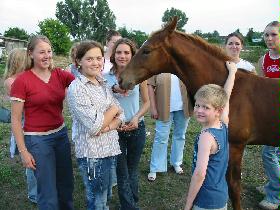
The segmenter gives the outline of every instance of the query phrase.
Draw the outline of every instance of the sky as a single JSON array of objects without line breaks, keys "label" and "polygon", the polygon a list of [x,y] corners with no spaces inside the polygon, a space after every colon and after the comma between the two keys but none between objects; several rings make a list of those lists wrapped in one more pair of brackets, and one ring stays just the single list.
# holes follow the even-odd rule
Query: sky
[{"label": "sky", "polygon": [[[165,10],[173,7],[184,12],[189,19],[184,28],[188,34],[200,29],[203,33],[217,31],[222,35],[226,35],[234,31],[239,28],[245,36],[249,28],[253,28],[254,30],[259,32],[263,31],[266,25],[273,20],[279,20],[279,2],[275,0],[107,0],[110,8],[116,16],[116,21],[117,27],[121,27],[125,26],[129,30],[138,30],[146,32],[148,34],[161,28],[162,22],[161,20]],[[10,27],[18,27],[23,29],[30,33],[34,33],[39,31],[38,22],[48,18],[55,18],[56,3],[60,0],[0,0],[0,33],[2,34]]]}]

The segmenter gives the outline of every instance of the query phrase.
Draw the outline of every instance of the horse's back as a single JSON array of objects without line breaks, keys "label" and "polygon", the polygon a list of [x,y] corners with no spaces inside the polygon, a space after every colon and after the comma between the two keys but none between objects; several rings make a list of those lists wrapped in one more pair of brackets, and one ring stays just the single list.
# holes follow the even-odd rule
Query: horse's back
[{"label": "horse's back", "polygon": [[278,144],[277,139],[279,139],[279,134],[278,130],[279,126],[279,99],[278,101],[279,93],[279,79],[272,79],[244,73],[237,74],[237,75],[230,103],[230,130],[232,127],[232,132],[229,134],[235,139],[245,144],[263,144],[275,146]]}]

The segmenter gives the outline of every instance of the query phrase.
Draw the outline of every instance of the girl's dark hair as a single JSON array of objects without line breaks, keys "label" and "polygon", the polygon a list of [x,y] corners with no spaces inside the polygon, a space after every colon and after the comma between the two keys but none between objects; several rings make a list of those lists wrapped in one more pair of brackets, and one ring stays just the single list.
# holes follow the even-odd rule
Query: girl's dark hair
[{"label": "girl's dark hair", "polygon": [[114,30],[109,30],[107,33],[106,38],[106,42],[109,42],[113,36],[121,36],[121,35],[118,31]]},{"label": "girl's dark hair", "polygon": [[244,43],[244,41],[243,37],[240,33],[236,32],[232,32],[234,33],[231,33],[226,37],[225,42],[225,46],[227,44],[228,40],[232,37],[237,37],[240,41],[243,47]]},{"label": "girl's dark hair", "polygon": [[122,38],[118,40],[113,47],[111,57],[110,56],[110,61],[113,65],[113,68],[116,69],[117,65],[115,61],[115,55],[117,47],[121,44],[125,44],[129,46],[131,51],[132,57],[135,55],[136,51],[136,47],[135,43],[131,40],[127,38]]},{"label": "girl's dark hair", "polygon": [[86,41],[79,42],[81,43],[77,46],[76,59],[75,64],[76,62],[76,66],[79,66],[78,63],[89,50],[93,48],[99,48],[101,51],[103,58],[104,56],[104,51],[103,46],[99,43],[95,41],[90,40],[86,40]]}]

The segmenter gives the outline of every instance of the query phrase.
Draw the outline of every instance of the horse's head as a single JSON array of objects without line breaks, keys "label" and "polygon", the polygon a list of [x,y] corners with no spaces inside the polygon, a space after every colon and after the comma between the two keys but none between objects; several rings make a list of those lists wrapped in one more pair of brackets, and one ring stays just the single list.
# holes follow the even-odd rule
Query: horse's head
[{"label": "horse's head", "polygon": [[170,44],[167,37],[169,37],[174,31],[176,27],[177,21],[177,16],[172,21],[161,30],[153,34],[142,46],[135,55],[127,66],[125,70],[120,74],[119,85],[124,89],[133,89],[134,86],[151,77],[152,76],[157,74],[161,72],[170,72],[170,69],[168,69],[168,62],[170,62],[170,55],[166,51],[166,47]]}]

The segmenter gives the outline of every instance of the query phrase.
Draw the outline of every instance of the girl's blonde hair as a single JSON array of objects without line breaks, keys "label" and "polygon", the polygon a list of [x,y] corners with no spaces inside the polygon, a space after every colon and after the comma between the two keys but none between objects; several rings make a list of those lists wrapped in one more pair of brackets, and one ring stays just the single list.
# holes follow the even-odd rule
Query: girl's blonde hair
[{"label": "girl's blonde hair", "polygon": [[[34,67],[34,62],[32,58],[30,57],[30,53],[34,50],[39,41],[42,41],[47,43],[52,47],[50,40],[45,36],[41,35],[35,35],[31,37],[30,38],[27,47],[27,60],[25,68],[26,70],[30,69]],[[53,69],[53,60],[51,60],[51,63],[48,69],[51,70]]]},{"label": "girl's blonde hair", "polygon": [[215,84],[207,84],[209,85],[204,85],[196,92],[195,97],[194,95],[195,100],[199,99],[204,101],[205,102],[210,104],[216,109],[224,108],[227,102],[228,98],[227,94],[224,89],[220,86]]},{"label": "girl's blonde hair", "polygon": [[6,79],[15,75],[16,74],[21,72],[25,70],[25,67],[27,59],[27,50],[23,48],[14,48],[9,54],[7,59],[6,66],[4,74],[4,79]]}]

